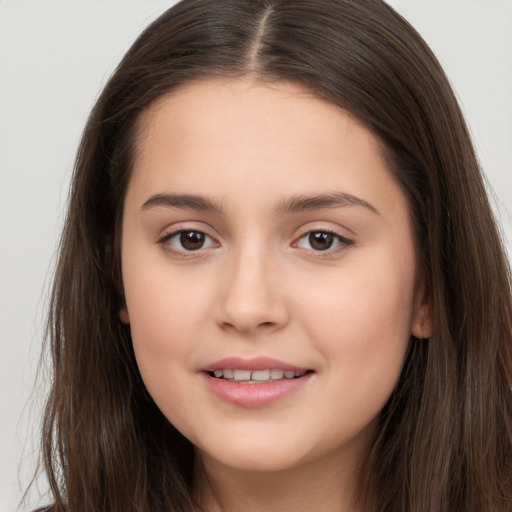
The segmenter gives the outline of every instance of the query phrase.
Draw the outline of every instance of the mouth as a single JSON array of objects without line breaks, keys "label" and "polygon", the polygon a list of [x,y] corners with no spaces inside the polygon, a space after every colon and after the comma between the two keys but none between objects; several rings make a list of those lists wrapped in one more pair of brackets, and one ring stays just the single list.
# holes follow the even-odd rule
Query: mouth
[{"label": "mouth", "polygon": [[207,372],[211,377],[232,382],[250,384],[257,384],[268,383],[285,380],[297,379],[307,374],[312,372],[312,370],[294,370],[272,369],[255,370],[235,369],[217,369]]},{"label": "mouth", "polygon": [[248,359],[237,357],[232,357],[220,360],[203,367],[200,372],[203,376],[203,381],[209,390],[222,401],[246,408],[256,408],[263,407],[300,392],[301,389],[307,389],[312,376],[315,372],[314,370],[266,357]]}]

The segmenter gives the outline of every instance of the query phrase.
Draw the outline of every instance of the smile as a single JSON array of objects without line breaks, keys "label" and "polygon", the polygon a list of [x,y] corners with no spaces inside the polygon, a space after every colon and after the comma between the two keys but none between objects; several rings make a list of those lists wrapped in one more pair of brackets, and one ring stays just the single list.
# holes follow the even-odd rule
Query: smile
[{"label": "smile", "polygon": [[210,375],[218,379],[223,379],[228,381],[241,383],[254,384],[278,381],[285,379],[294,379],[299,378],[306,374],[307,370],[291,370],[275,369],[253,370],[255,371],[240,369],[217,369],[210,373]]},{"label": "smile", "polygon": [[290,364],[273,358],[263,357],[248,359],[237,357],[230,357],[215,362],[203,367],[199,373],[205,385],[216,398],[235,406],[247,408],[255,408],[264,407],[298,393],[303,389],[307,389],[312,378],[316,374],[315,370]]}]

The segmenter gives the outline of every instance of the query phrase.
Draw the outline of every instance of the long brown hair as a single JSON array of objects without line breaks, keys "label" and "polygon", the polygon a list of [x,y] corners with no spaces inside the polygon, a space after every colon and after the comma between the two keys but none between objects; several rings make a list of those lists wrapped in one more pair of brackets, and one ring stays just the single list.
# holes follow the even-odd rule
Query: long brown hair
[{"label": "long brown hair", "polygon": [[512,510],[512,307],[510,273],[465,122],[441,66],[416,31],[384,2],[373,0],[183,0],[151,24],[131,47],[104,89],[89,118],[78,152],[49,315],[47,344],[52,356],[54,376],[44,418],[43,459],[55,502],[51,509],[56,512],[192,511],[193,446],[162,415],[143,386],[132,349],[129,328],[118,320],[124,294],[120,272],[119,238],[123,200],[129,178],[140,116],[154,101],[179,86],[202,79],[250,75],[267,82],[285,80],[301,83],[317,95],[352,113],[381,140],[385,159],[407,196],[414,225],[419,261],[426,279],[434,322],[433,336],[427,340],[412,339],[400,382],[381,414],[379,431],[360,477],[359,499],[368,512],[496,512]]}]

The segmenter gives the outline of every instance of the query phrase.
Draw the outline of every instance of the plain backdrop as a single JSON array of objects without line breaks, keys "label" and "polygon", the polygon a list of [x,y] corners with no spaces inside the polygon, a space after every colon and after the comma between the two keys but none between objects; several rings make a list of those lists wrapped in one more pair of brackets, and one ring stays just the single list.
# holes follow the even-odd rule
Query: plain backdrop
[{"label": "plain backdrop", "polygon": [[[175,2],[166,0],[0,0],[0,512],[14,512],[37,459],[36,438],[44,389],[33,389],[43,330],[45,304],[75,151],[89,110],[110,73],[137,34],[155,17]],[[511,255],[512,226],[512,0],[389,0],[419,30],[441,60],[453,84],[468,119],[483,168],[495,195],[495,205]],[[45,490],[44,480],[40,480],[41,493]],[[37,492],[31,506],[36,505]]]}]

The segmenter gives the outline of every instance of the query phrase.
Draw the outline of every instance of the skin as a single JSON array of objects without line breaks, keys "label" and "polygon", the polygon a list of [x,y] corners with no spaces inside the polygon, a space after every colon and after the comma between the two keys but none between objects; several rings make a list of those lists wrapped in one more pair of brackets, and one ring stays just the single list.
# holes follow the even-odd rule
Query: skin
[{"label": "skin", "polygon": [[[207,510],[338,510],[353,510],[354,476],[375,436],[376,418],[397,383],[411,334],[421,338],[429,335],[430,320],[416,258],[406,198],[382,159],[377,139],[350,115],[291,83],[265,84],[249,78],[236,80],[210,80],[186,86],[153,104],[143,117],[134,166],[125,201],[122,236],[122,268],[127,306],[120,311],[122,320],[130,323],[136,357],[146,387],[166,417],[195,445],[198,456],[197,498]],[[244,358],[267,356],[313,371],[305,384],[290,395],[264,407],[245,407],[224,401],[206,388],[201,367],[232,355]],[[295,208],[283,207],[292,197],[347,194],[351,199],[305,209],[305,201]],[[154,198],[163,194],[191,194],[207,198],[215,208],[166,204]],[[206,233],[204,246],[187,251],[180,242],[179,229]],[[336,233],[326,251],[311,245],[310,233]]]}]

